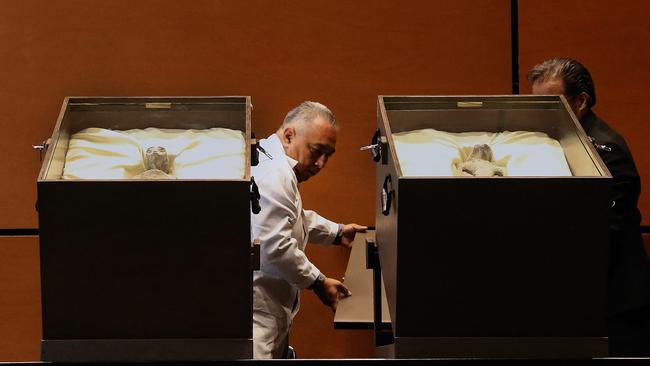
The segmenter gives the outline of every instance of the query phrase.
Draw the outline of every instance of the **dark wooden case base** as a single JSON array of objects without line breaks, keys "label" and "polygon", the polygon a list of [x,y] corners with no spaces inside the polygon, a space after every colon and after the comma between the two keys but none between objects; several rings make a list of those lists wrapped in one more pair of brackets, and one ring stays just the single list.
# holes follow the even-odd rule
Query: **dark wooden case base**
[{"label": "dark wooden case base", "polygon": [[[506,356],[511,346],[517,356],[584,357],[605,355],[608,248],[608,220],[610,175],[562,96],[380,96],[378,106],[380,157],[376,167],[376,239],[391,319],[396,357],[490,356],[491,350]],[[539,131],[559,141],[573,176],[565,177],[545,176],[465,177],[406,176],[402,172],[393,139],[394,133],[424,128],[453,132]]]},{"label": "dark wooden case base", "polygon": [[[70,97],[65,100],[46,155],[37,185],[39,218],[43,336],[42,355],[44,361],[123,361],[240,359],[252,357],[252,275],[250,229],[250,97],[102,97],[80,98]],[[200,129],[223,127],[241,131],[246,140],[244,176],[238,179],[118,180],[61,180],[69,139],[72,134],[89,126],[121,130],[150,127],[184,129]]]},{"label": "dark wooden case base", "polygon": [[138,340],[116,339],[76,340],[43,340],[41,346],[42,359],[52,362],[140,362],[163,361],[209,361],[247,359],[252,358],[251,339],[209,339],[146,339]]}]

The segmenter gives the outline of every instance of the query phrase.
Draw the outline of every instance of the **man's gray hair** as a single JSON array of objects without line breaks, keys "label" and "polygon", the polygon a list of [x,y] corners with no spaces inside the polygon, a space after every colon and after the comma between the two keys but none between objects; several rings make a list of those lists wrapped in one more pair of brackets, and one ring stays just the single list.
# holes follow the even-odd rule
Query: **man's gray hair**
[{"label": "man's gray hair", "polygon": [[320,103],[311,101],[305,101],[287,113],[282,125],[283,127],[288,125],[295,124],[300,127],[306,127],[318,117],[322,117],[332,125],[333,127],[338,128],[338,124],[334,115],[326,106]]},{"label": "man's gray hair", "polygon": [[596,104],[596,97],[595,86],[589,71],[579,62],[573,59],[567,58],[554,58],[545,61],[533,67],[527,74],[528,81],[532,84],[538,81],[546,81],[558,77],[562,78],[565,95],[573,97],[578,95],[583,92],[589,95],[588,102],[588,107],[591,108]]}]

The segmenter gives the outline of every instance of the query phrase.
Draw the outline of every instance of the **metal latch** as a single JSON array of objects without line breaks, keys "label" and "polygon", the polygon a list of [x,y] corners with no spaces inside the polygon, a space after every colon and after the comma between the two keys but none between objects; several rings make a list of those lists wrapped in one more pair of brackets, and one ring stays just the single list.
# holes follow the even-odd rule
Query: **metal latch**
[{"label": "metal latch", "polygon": [[39,144],[35,145],[32,145],[32,148],[39,151],[39,159],[42,163],[43,159],[43,155],[48,149],[51,141],[52,140],[48,138],[48,139],[43,141]]},{"label": "metal latch", "polygon": [[271,160],[273,160],[272,154],[271,156],[258,142],[257,146],[257,150],[265,155]]},{"label": "metal latch", "polygon": [[360,148],[360,151],[366,151],[370,150],[371,153],[374,161],[379,161],[374,159],[380,155],[380,148],[381,150],[380,144],[376,143],[375,144],[367,145]]},{"label": "metal latch", "polygon": [[260,152],[265,155],[271,160],[273,160],[273,157],[261,146],[256,138],[254,133],[251,133],[251,165],[256,167],[259,163],[259,154]]},{"label": "metal latch", "polygon": [[371,144],[361,147],[359,151],[370,151],[372,156],[373,161],[378,162],[381,160],[383,165],[387,163],[387,155],[382,153],[386,150],[387,141],[385,137],[381,135],[380,129],[376,129],[376,130],[371,140]]},{"label": "metal latch", "polygon": [[588,136],[588,139],[593,145],[596,149],[605,151],[610,152],[613,150],[609,147],[603,144],[598,144],[594,138],[590,136]]}]

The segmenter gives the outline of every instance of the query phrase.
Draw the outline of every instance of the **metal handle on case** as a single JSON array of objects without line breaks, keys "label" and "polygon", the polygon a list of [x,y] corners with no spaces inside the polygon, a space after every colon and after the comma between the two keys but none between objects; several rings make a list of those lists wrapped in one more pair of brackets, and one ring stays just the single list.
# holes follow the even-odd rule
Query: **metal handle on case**
[{"label": "metal handle on case", "polygon": [[388,216],[390,212],[391,205],[394,198],[394,191],[392,187],[392,180],[390,175],[386,176],[386,177],[382,186],[381,197],[381,203],[382,213],[384,216]]},{"label": "metal handle on case", "polygon": [[257,166],[259,163],[259,159],[260,153],[264,154],[267,157],[272,160],[273,158],[259,143],[259,141],[255,138],[255,134],[251,132],[251,166]]},{"label": "metal handle on case", "polygon": [[597,143],[597,142],[593,137],[589,136],[588,135],[588,139],[598,151],[599,150],[610,152],[612,151],[611,147],[610,147],[606,145]]},{"label": "metal handle on case", "polygon": [[382,154],[385,149],[385,138],[381,137],[380,130],[377,128],[371,140],[371,144],[364,146],[359,149],[362,151],[370,151],[372,156],[372,160],[376,162],[382,161],[385,165],[385,158],[383,158]]},{"label": "metal handle on case", "polygon": [[39,151],[39,159],[42,163],[43,159],[43,153],[46,152],[49,147],[51,139],[48,139],[41,142],[41,143],[36,145],[32,145],[32,148]]}]

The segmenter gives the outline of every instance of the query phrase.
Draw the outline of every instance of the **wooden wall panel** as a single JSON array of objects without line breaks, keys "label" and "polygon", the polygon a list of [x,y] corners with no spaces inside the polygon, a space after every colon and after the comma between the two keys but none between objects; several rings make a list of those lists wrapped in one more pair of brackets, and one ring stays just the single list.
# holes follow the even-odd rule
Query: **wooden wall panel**
[{"label": "wooden wall panel", "polygon": [[38,237],[1,237],[0,242],[0,361],[40,361],[41,318],[40,313],[40,280]]},{"label": "wooden wall panel", "polygon": [[[374,357],[374,339],[372,330],[333,330],[333,324],[334,314],[331,309],[324,306],[312,291],[303,291],[301,295],[301,308],[295,319],[290,338],[290,343],[296,351],[299,358],[363,358]],[[330,277],[341,279],[345,273],[349,251],[341,247],[334,248],[318,245],[309,245],[307,253],[314,263],[326,274]]]},{"label": "wooden wall panel", "polygon": [[650,83],[650,50],[646,46],[650,37],[648,18],[650,11],[650,2],[643,0],[632,0],[615,2],[607,0],[584,1],[576,0],[549,0],[545,1],[519,1],[520,27],[520,57],[522,93],[530,93],[530,88],[525,79],[525,74],[531,67],[545,59],[558,56],[575,58],[584,64],[590,71],[595,82],[598,101],[594,110],[626,139],[634,156],[642,181],[642,193],[639,206],[644,217],[643,223],[650,226],[650,149],[647,141],[650,134],[650,125],[647,120],[650,113],[650,106],[647,102],[647,87]]},{"label": "wooden wall panel", "polygon": [[[411,1],[407,6],[386,0],[367,2],[331,1],[197,0],[190,3],[178,0],[102,1],[67,0],[52,2],[26,1],[3,1],[0,16],[0,78],[4,81],[0,93],[0,127],[5,132],[0,149],[0,163],[4,168],[0,184],[0,227],[35,227],[35,180],[40,166],[37,154],[31,151],[31,144],[50,136],[63,98],[68,95],[250,95],[254,103],[253,124],[258,136],[266,136],[275,129],[288,109],[305,99],[319,100],[331,107],[341,122],[342,133],[336,155],[323,175],[304,188],[311,206],[343,219],[372,223],[372,165],[366,155],[356,150],[370,138],[375,119],[376,94],[435,94],[502,93],[510,91],[509,17],[507,0]],[[354,189],[344,189],[344,182]]]},{"label": "wooden wall panel", "polygon": [[[337,0],[332,1],[200,0],[189,2],[178,0],[101,1],[63,0],[52,2],[34,0],[12,1],[0,0],[0,80],[4,81],[0,93],[0,127],[4,132],[0,146],[0,166],[4,167],[0,182],[0,228],[36,227],[35,203],[35,181],[40,165],[37,154],[31,151],[31,144],[50,136],[64,96],[73,95],[251,95],[254,107],[253,127],[260,138],[274,132],[288,110],[304,99],[323,101],[335,112],[342,126],[336,153],[325,171],[302,187],[305,206],[335,220],[374,225],[374,163],[357,148],[369,141],[376,122],[376,98],[378,94],[508,94],[511,88],[509,0],[414,0],[404,4],[388,0],[365,2]],[[370,332],[332,331],[330,313],[309,294],[294,326],[295,342],[301,357],[325,357],[368,356]],[[310,254],[326,274],[341,276],[347,259],[346,252],[319,247]],[[323,326],[314,331],[313,323]]]}]

